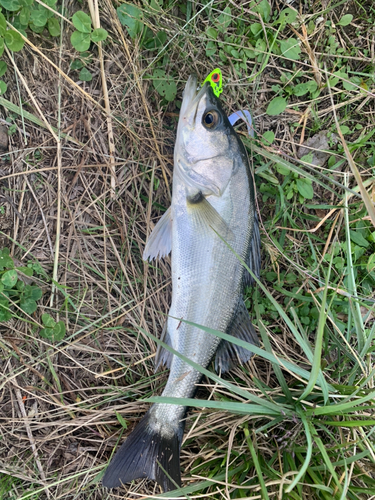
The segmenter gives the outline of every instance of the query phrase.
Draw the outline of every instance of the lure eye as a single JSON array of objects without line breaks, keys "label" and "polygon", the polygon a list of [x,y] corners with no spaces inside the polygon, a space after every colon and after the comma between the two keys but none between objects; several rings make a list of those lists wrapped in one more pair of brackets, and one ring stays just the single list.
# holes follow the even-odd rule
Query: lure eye
[{"label": "lure eye", "polygon": [[211,110],[204,114],[202,122],[204,127],[209,129],[213,129],[214,128],[218,125],[220,117],[219,118],[219,113],[215,110]]}]

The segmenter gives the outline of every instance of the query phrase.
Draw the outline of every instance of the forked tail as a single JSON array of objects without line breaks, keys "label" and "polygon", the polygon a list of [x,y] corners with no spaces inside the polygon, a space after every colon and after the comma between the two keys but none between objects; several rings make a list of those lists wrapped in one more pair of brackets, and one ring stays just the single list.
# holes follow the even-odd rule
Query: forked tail
[{"label": "forked tail", "polygon": [[148,411],[114,456],[107,469],[101,483],[108,488],[114,488],[138,478],[148,478],[154,480],[162,487],[163,491],[169,491],[181,486],[180,463],[180,450],[183,431],[183,426],[176,430],[165,424],[163,425],[154,420],[153,411]]}]

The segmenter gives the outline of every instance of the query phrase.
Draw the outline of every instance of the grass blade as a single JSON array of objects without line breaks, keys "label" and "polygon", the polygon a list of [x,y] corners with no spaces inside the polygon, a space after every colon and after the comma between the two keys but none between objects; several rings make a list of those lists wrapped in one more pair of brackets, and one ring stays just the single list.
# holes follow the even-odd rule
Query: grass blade
[{"label": "grass blade", "polygon": [[269,500],[269,498],[266,486],[263,478],[263,474],[261,469],[256,451],[255,451],[253,443],[250,437],[250,434],[248,429],[248,425],[246,422],[243,428],[246,440],[251,453],[251,454],[260,484],[262,494],[262,498],[265,500]]},{"label": "grass blade", "polygon": [[312,438],[310,429],[309,424],[302,410],[299,415],[302,421],[304,428],[307,441],[307,447],[305,460],[300,470],[290,485],[286,488],[285,492],[288,493],[292,491],[297,485],[300,481],[304,475],[309,465],[311,459],[312,453]]},{"label": "grass blade", "polygon": [[[219,237],[231,250],[236,256],[241,263],[250,274],[254,280],[274,306],[281,317],[285,322],[302,348],[309,361],[313,364],[314,355],[313,355],[311,347],[308,343],[299,333],[288,316],[284,311],[279,304],[274,298],[268,291],[261,282],[254,274],[244,261],[223,238],[215,231],[215,232]],[[327,382],[326,381],[321,370],[319,369],[318,377],[316,381],[322,389],[325,399],[327,399],[329,391]],[[252,352],[255,352],[254,348]]]},{"label": "grass blade", "polygon": [[[357,290],[351,251],[351,243],[349,221],[348,198],[345,192],[345,200],[344,209],[347,253],[347,257],[349,285],[349,292],[354,298],[354,305],[351,299],[350,304],[357,335],[358,351],[362,351],[365,341],[365,337],[362,317],[358,300],[356,300],[357,294]],[[348,334],[350,334],[351,329],[351,325],[348,323]],[[349,176],[345,175],[346,184]],[[346,340],[350,341],[350,337]]]},{"label": "grass blade", "polygon": [[[321,372],[321,362],[322,350],[324,331],[327,315],[328,314],[326,310],[327,295],[331,270],[333,257],[333,253],[332,252],[331,261],[328,270],[326,280],[326,284],[324,289],[320,312],[315,344],[314,356],[312,364],[311,376],[303,394],[300,396],[299,401],[307,398],[307,397],[312,391]],[[325,404],[328,400],[328,393],[325,393],[324,396]]]},{"label": "grass blade", "polygon": [[[254,304],[257,320],[263,343],[267,352],[272,353],[272,350],[267,333],[263,324],[260,318],[258,303],[257,296],[258,292],[256,289]],[[278,380],[289,403],[293,402],[292,401],[292,396],[284,376],[280,367],[277,363],[271,363],[274,370]]]},{"label": "grass blade", "polygon": [[239,402],[223,401],[201,400],[193,398],[165,397],[163,396],[153,396],[141,401],[156,403],[173,404],[183,406],[205,408],[211,408],[241,414],[256,415],[254,414],[263,415],[270,415],[275,416],[280,415],[280,412],[269,408],[262,407],[261,404],[250,404]]},{"label": "grass blade", "polygon": [[[3,97],[0,97],[0,105],[12,112],[17,114],[23,118],[21,119],[26,119],[39,126],[47,130],[47,127],[44,122],[34,115],[33,114],[14,104]],[[60,132],[61,137],[82,147],[86,146],[79,141],[75,139],[69,135],[62,132]],[[56,134],[60,131],[55,127],[51,126],[51,128]]]},{"label": "grass blade", "polygon": [[[351,189],[332,179],[320,172],[319,173],[319,177],[313,175],[307,172],[288,161],[284,158],[276,154],[272,153],[265,149],[254,144],[248,140],[243,142],[250,143],[250,148],[257,153],[271,160],[276,163],[280,164],[292,171],[320,185],[331,192],[336,194],[336,191],[328,185],[321,181],[320,177],[325,179],[329,182],[342,189],[351,193],[352,195],[359,196],[356,192]],[[316,172],[314,168],[304,163],[304,166]]]},{"label": "grass blade", "polygon": [[223,379],[217,375],[191,360],[157,338],[140,327],[138,329],[170,352],[178,357],[191,366],[197,371],[203,374],[218,383],[244,398],[245,400],[249,400],[255,403],[274,411],[279,415],[285,411],[285,413],[292,415],[291,409],[288,409],[283,406],[282,407],[277,404],[253,395],[247,391],[240,388]]},{"label": "grass blade", "polygon": [[[174,318],[182,322],[200,329],[218,337],[245,348],[276,365],[286,369],[299,377],[309,380],[310,376],[310,372],[283,358],[269,353],[262,349],[252,344],[222,332],[217,331],[189,321],[179,318]],[[326,385],[330,392],[336,392],[334,386]]]},{"label": "grass blade", "polygon": [[346,142],[342,133],[340,127],[337,117],[330,86],[329,84],[329,80],[327,77],[328,87],[330,94],[332,104],[333,112],[334,119],[336,124],[336,128],[345,152],[346,157],[351,170],[354,176],[359,188],[361,196],[364,202],[372,223],[375,228],[375,210],[373,202],[364,186],[361,176],[350,152]]}]

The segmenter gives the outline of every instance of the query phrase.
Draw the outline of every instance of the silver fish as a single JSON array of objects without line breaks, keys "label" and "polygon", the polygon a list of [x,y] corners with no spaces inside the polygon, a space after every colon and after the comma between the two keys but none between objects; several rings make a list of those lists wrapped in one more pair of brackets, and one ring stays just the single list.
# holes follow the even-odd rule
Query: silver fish
[{"label": "silver fish", "polygon": [[[174,157],[173,193],[171,206],[158,222],[148,240],[143,256],[144,260],[164,257],[172,251],[172,302],[164,333],[164,341],[180,353],[206,368],[215,354],[215,369],[224,373],[237,361],[246,362],[252,353],[184,322],[184,320],[230,334],[254,344],[258,341],[242,297],[244,284],[251,284],[251,278],[238,259],[218,235],[222,237],[248,264],[255,274],[260,275],[260,237],[254,202],[253,184],[245,150],[222,108],[221,103],[207,83],[197,92],[197,78],[191,75],[185,87],[178,126]],[[181,485],[179,454],[183,435],[186,406],[160,403],[152,406],[118,451],[106,471],[102,481],[104,486],[111,488],[141,477],[156,480],[166,492]],[[202,374],[164,348],[157,356],[156,366],[164,364],[170,368],[170,374],[162,396],[186,398],[193,397]]]}]

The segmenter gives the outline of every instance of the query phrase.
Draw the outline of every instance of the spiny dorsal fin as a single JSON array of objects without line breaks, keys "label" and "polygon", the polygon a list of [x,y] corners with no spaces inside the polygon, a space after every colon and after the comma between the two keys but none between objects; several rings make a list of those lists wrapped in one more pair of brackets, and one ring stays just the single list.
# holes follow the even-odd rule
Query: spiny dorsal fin
[{"label": "spiny dorsal fin", "polygon": [[147,243],[144,250],[143,256],[143,260],[148,260],[152,261],[154,259],[162,258],[166,256],[170,253],[172,245],[172,228],[171,207],[170,206],[166,212],[163,215],[154,228],[148,239]]},{"label": "spiny dorsal fin", "polygon": [[[249,360],[253,353],[245,348],[236,345],[228,341],[222,340],[217,350],[215,360],[215,370],[218,372],[224,373],[230,370],[234,366],[239,363],[244,363]],[[259,344],[258,338],[250,319],[249,314],[242,299],[240,299],[237,309],[227,333],[232,336],[258,346]]]},{"label": "spiny dorsal fin", "polygon": [[235,239],[234,234],[226,222],[217,211],[204,196],[200,191],[197,195],[187,197],[189,212],[197,226],[202,228],[206,231],[213,230],[227,242],[232,244]]},{"label": "spiny dorsal fin", "polygon": [[[260,278],[261,260],[261,242],[260,237],[259,224],[258,219],[256,211],[254,214],[253,231],[252,238],[250,246],[249,253],[246,263],[258,279]],[[244,286],[251,286],[254,284],[254,280],[252,276],[245,269],[244,278]]]}]

